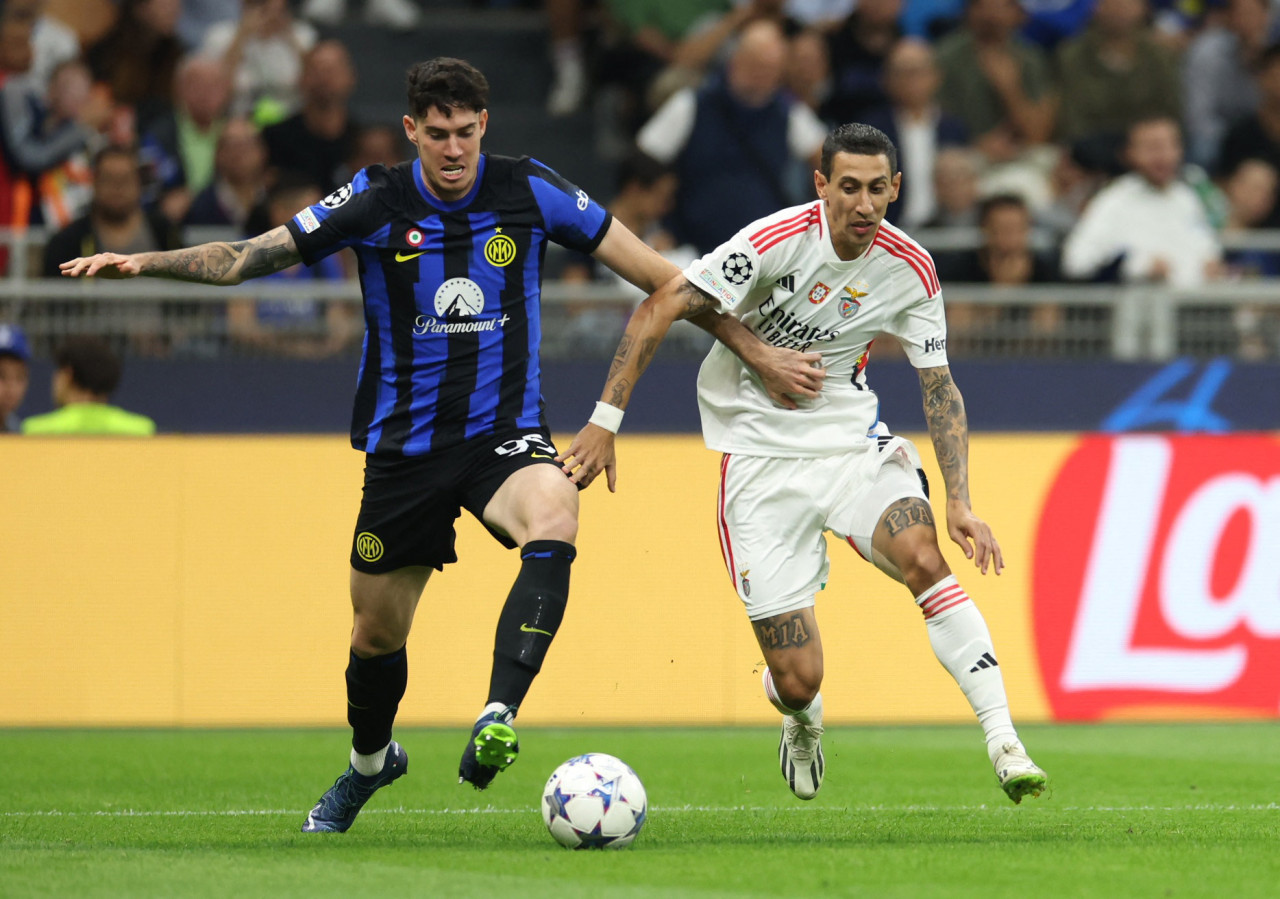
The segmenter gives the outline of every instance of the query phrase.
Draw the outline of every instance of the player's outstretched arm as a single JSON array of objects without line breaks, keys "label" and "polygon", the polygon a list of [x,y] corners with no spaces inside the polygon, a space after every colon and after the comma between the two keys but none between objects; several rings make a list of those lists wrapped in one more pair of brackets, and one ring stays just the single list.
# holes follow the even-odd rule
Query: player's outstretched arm
[{"label": "player's outstretched arm", "polygon": [[937,461],[945,483],[947,499],[947,522],[949,535],[985,575],[991,566],[998,575],[1004,566],[1001,550],[989,526],[973,513],[970,502],[967,464],[968,448],[968,425],[963,399],[950,374],[948,365],[918,370],[926,418]]},{"label": "player's outstretched arm", "polygon": [[194,247],[162,252],[150,252],[128,255],[104,253],[74,259],[60,264],[61,274],[71,277],[99,277],[115,279],[139,276],[159,277],[198,283],[232,285],[288,268],[302,259],[292,235],[284,225],[258,236],[242,241],[208,243]]},{"label": "player's outstretched arm", "polygon": [[[659,345],[674,321],[693,317],[714,308],[717,301],[696,288],[682,275],[676,275],[639,305],[632,315],[612,361],[598,408],[619,421],[628,404],[635,383],[651,361]],[[616,470],[614,446],[616,428],[589,422],[575,437],[568,450],[559,454],[556,459],[573,482],[583,488],[589,485],[601,471],[605,471],[610,492],[616,491]]]}]

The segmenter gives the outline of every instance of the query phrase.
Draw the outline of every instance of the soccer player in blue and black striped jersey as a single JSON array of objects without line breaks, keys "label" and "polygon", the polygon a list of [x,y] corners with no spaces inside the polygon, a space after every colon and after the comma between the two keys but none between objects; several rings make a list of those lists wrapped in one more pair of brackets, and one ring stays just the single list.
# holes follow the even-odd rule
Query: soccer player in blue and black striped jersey
[{"label": "soccer player in blue and black striped jersey", "polygon": [[[519,547],[523,564],[498,619],[489,695],[460,761],[459,778],[482,790],[517,757],[518,744],[511,723],[548,651],[565,610],[578,523],[578,490],[562,469],[544,419],[539,362],[542,261],[548,239],[591,255],[649,293],[680,273],[568,181],[537,161],[481,154],[480,145],[488,120],[486,78],[461,59],[438,58],[413,66],[408,75],[409,114],[402,121],[418,158],[391,168],[373,165],[316,205],[302,209],[287,224],[252,239],[160,253],[102,254],[62,264],[65,276],[154,277],[232,285],[351,247],[357,256],[367,325],[350,431],[354,447],[367,453],[363,497],[352,540],[350,589],[355,617],[346,680],[353,741],[349,767],[315,806],[302,827],[307,832],[345,832],[373,792],[405,773],[408,756],[392,738],[392,724],[408,678],[405,646],[415,609],[431,573],[456,560],[453,522],[465,508],[507,547]],[[697,322],[734,349],[760,374],[774,394],[814,395],[800,354],[765,346],[729,316],[711,315]]]}]

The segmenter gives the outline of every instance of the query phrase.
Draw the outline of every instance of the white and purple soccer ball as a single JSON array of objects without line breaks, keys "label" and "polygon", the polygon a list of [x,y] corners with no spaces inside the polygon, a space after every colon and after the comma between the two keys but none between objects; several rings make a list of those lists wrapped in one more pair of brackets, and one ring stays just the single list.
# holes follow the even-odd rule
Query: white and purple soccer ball
[{"label": "white and purple soccer ball", "polygon": [[645,788],[634,771],[617,757],[600,753],[588,753],[568,760],[552,773],[544,788],[542,802],[543,819],[555,840],[569,849],[619,849],[630,845],[644,825],[647,803]]}]

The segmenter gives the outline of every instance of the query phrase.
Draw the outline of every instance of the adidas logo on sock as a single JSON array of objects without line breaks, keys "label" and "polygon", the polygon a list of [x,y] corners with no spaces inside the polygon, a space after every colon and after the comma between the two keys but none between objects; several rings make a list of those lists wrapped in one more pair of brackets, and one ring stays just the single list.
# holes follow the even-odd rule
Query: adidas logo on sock
[{"label": "adidas logo on sock", "polygon": [[997,660],[989,653],[984,653],[978,661],[973,667],[969,669],[969,673],[973,673],[985,669],[998,666]]}]

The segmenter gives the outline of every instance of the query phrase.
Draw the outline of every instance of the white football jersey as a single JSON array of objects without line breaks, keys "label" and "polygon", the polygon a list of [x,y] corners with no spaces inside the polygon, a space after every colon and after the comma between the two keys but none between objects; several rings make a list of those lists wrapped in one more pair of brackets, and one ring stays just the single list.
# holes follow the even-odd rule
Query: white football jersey
[{"label": "white football jersey", "polygon": [[872,342],[882,332],[897,338],[916,369],[946,365],[946,328],[941,290],[931,257],[922,247],[893,225],[882,221],[872,245],[857,260],[842,261],[832,245],[823,200],[783,210],[748,225],[720,247],[690,264],[683,273],[692,284],[718,300],[721,309],[736,316],[765,343],[820,354],[828,372],[820,396],[792,411],[772,403],[757,376],[726,346],[717,342],[699,369],[698,396],[705,442],[713,450],[744,455],[786,457],[821,456],[871,445],[878,423],[878,399],[867,384],[865,371]]}]

